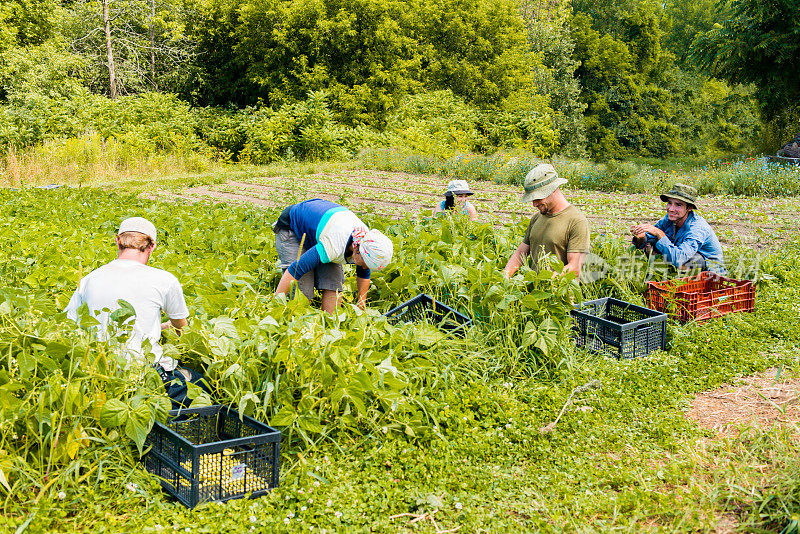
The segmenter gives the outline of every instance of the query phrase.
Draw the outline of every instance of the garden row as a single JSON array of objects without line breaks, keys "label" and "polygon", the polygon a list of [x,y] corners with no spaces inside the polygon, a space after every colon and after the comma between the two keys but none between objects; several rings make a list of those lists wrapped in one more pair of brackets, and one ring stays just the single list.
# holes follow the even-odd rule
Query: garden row
[{"label": "garden row", "polygon": [[[568,309],[583,296],[614,295],[630,301],[639,300],[645,274],[622,283],[614,278],[581,289],[567,278],[526,270],[506,282],[499,269],[519,240],[525,221],[498,228],[449,220],[392,220],[365,214],[363,219],[395,240],[396,261],[374,278],[366,314],[347,306],[331,318],[298,299],[289,303],[271,297],[279,275],[270,224],[278,211],[247,206],[166,204],[96,190],[0,191],[0,396],[0,468],[4,476],[4,527],[39,530],[158,531],[165,528],[213,533],[230,524],[256,530],[326,528],[389,530],[399,527],[391,515],[431,512],[444,524],[496,530],[631,527],[644,519],[679,529],[710,529],[735,499],[748,499],[739,519],[750,524],[786,525],[787,516],[778,504],[795,502],[788,480],[760,500],[731,486],[704,486],[691,475],[694,469],[716,475],[682,452],[699,432],[680,415],[686,395],[778,363],[795,370],[797,335],[782,318],[796,312],[799,276],[792,262],[800,253],[793,241],[763,266],[774,281],[764,283],[756,314],[726,318],[700,327],[670,325],[667,352],[620,364],[578,351],[570,338]],[[81,276],[113,258],[113,234],[122,217],[142,214],[155,222],[163,235],[151,261],[181,279],[193,320],[181,338],[169,337],[164,350],[207,372],[216,398],[283,430],[282,486],[265,499],[204,506],[190,516],[169,502],[135,462],[152,422],[165,416],[160,380],[150,371],[127,367],[107,346],[74,327],[61,312]],[[464,340],[445,340],[434,327],[389,325],[380,313],[423,291],[477,320],[475,329]],[[554,420],[573,387],[598,379],[602,388],[580,395],[562,420],[554,434],[535,432]],[[594,236],[594,251],[609,262],[626,249],[626,243]],[[779,437],[767,437],[772,451],[787,451]],[[742,476],[751,476],[751,469],[736,462]]]},{"label": "garden row", "polygon": [[[259,205],[264,207],[279,208],[309,198],[323,198],[346,206],[359,213],[366,212],[393,218],[421,218],[429,215],[436,204],[441,202],[449,177],[412,175],[398,172],[366,171],[361,170],[320,172],[315,174],[290,174],[285,169],[283,174],[239,179],[222,184],[194,187],[179,192],[163,191],[159,196],[166,199],[182,198],[191,202],[206,200]],[[700,212],[713,226],[721,241],[727,246],[746,245],[762,248],[775,246],[798,229],[799,201],[792,197],[767,199],[754,203],[747,199],[725,196],[703,196]],[[632,224],[644,221],[655,221],[663,216],[663,205],[655,193],[635,194],[606,193],[583,189],[569,183],[567,195],[589,218],[594,232],[615,239],[626,236]],[[516,223],[530,216],[530,206],[519,202],[521,187],[485,181],[472,181],[468,183],[475,194],[470,200],[477,208],[480,221],[493,224]],[[671,174],[663,181],[670,184],[687,177]]]}]

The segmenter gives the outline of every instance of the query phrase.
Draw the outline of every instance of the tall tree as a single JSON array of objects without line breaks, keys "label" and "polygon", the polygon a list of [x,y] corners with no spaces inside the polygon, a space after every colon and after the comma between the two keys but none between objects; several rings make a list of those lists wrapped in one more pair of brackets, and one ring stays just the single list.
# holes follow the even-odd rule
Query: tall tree
[{"label": "tall tree", "polygon": [[558,132],[559,142],[565,152],[576,155],[585,155],[586,135],[583,114],[587,105],[580,99],[581,86],[575,73],[580,63],[574,56],[575,43],[570,34],[569,20],[572,16],[571,0],[521,0],[521,10],[528,32],[528,40],[535,55],[541,58],[543,65],[534,69],[533,77],[535,90],[541,95],[546,95],[549,105],[554,109],[553,122]]},{"label": "tall tree", "polygon": [[766,120],[775,119],[784,126],[800,117],[800,19],[796,0],[731,0],[724,12],[724,19],[712,29],[698,37],[691,49],[691,59],[708,73],[735,83],[753,83],[757,88],[757,95]]},{"label": "tall tree", "polygon": [[111,31],[111,20],[109,12],[109,0],[100,0],[102,7],[102,17],[107,61],[106,66],[108,71],[110,94],[110,99],[116,99],[117,95],[116,66],[115,68],[112,36]]},{"label": "tall tree", "polygon": [[572,38],[575,43],[574,58],[581,63],[576,72],[581,84],[581,99],[587,106],[585,118],[590,153],[597,159],[615,158],[635,154],[663,157],[677,153],[679,149],[679,132],[672,122],[672,112],[669,93],[659,86],[655,78],[669,58],[664,55],[660,45],[661,32],[659,12],[648,3],[635,1],[623,2],[610,0],[591,2],[582,0],[574,5],[587,12],[577,12],[571,21]]},{"label": "tall tree", "polygon": [[527,45],[525,29],[514,0],[241,0],[206,0],[201,9],[208,13],[191,26],[200,46],[198,85],[207,98],[206,103],[250,105],[260,101],[272,107],[303,100],[310,91],[326,91],[338,118],[349,124],[384,125],[388,113],[397,106],[403,96],[426,90],[451,89],[458,97],[481,108],[496,109],[521,100],[518,96],[532,90],[531,70],[535,60]]},{"label": "tall tree", "polygon": [[184,9],[178,0],[75,0],[64,19],[63,31],[72,51],[89,58],[94,66],[94,77],[91,84],[94,91],[107,92],[113,99],[119,94],[142,92],[162,87],[168,90],[176,90],[175,84],[170,82],[180,70],[185,68],[194,50],[193,44],[186,39],[184,31]]},{"label": "tall tree", "polygon": [[696,69],[688,60],[688,56],[691,45],[697,36],[711,30],[719,19],[719,13],[716,5],[718,0],[693,0],[689,2],[685,0],[664,0],[664,13],[666,17],[665,33],[662,40],[665,49],[669,50],[677,58],[679,66],[692,70]]}]

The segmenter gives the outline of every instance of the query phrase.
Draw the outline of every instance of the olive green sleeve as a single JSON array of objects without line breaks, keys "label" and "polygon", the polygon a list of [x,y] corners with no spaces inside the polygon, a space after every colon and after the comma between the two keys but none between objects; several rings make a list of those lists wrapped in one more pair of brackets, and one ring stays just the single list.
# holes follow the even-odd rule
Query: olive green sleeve
[{"label": "olive green sleeve", "polygon": [[536,219],[538,214],[534,214],[531,219],[526,229],[523,239],[523,244],[530,246],[530,235],[531,229]]},{"label": "olive green sleeve", "polygon": [[581,216],[575,220],[571,227],[569,234],[567,248],[567,253],[589,253],[591,249],[589,221],[582,213]]}]

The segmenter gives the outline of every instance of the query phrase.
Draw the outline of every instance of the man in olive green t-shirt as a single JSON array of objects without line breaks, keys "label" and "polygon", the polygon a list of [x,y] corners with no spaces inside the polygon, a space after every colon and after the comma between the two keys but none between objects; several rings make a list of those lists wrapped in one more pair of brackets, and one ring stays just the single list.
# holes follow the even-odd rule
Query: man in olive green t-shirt
[{"label": "man in olive green t-shirt", "polygon": [[589,224],[585,215],[576,207],[570,204],[558,188],[568,181],[559,176],[551,164],[540,164],[530,171],[525,178],[524,186],[525,192],[520,200],[524,202],[530,201],[539,212],[533,215],[526,231],[522,242],[509,259],[504,269],[504,275],[509,278],[520,268],[526,256],[530,254],[533,267],[537,269],[539,258],[545,253],[552,253],[564,264],[565,270],[572,271],[579,277],[586,256],[590,250],[590,239]]}]

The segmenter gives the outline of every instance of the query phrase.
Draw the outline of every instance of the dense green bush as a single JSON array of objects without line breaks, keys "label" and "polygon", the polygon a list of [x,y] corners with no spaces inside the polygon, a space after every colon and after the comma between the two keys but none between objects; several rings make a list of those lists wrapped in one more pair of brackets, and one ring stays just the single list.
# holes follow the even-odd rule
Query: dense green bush
[{"label": "dense green bush", "polygon": [[[658,6],[632,0],[620,2],[590,2],[581,0],[575,2],[576,14],[571,20],[571,37],[575,43],[573,58],[581,63],[576,72],[581,84],[580,100],[586,105],[585,124],[589,141],[587,149],[594,159],[602,161],[638,155],[666,158],[681,154],[705,157],[718,157],[726,154],[747,152],[754,144],[759,132],[760,122],[752,88],[730,85],[703,76],[661,47],[662,37],[672,49],[690,38],[674,26]],[[708,23],[702,14],[670,5],[668,12],[681,20],[692,19],[700,29]],[[664,38],[665,31],[677,32]]]},{"label": "dense green bush", "polygon": [[366,124],[381,128],[404,96],[427,90],[450,90],[468,103],[484,109],[503,109],[532,91],[531,68],[539,65],[527,46],[525,29],[515,3],[509,0],[437,0],[432,2],[389,0],[359,0],[355,2],[298,0],[288,2],[233,2],[218,0],[201,5],[189,29],[199,45],[203,60],[199,66],[198,85],[191,87],[192,98],[202,104],[256,105],[260,100],[275,109],[304,100],[309,92],[326,90],[336,119],[349,126]]},{"label": "dense green bush", "polygon": [[481,139],[477,126],[479,115],[477,110],[456,96],[449,90],[409,95],[403,99],[398,107],[388,118],[386,131],[395,135],[401,145],[418,154],[446,156],[458,151],[473,151],[479,146]]},{"label": "dense green bush", "polygon": [[574,74],[581,61],[574,56],[575,43],[570,34],[571,3],[567,1],[522,0],[521,10],[528,33],[528,40],[534,53],[541,58],[543,66],[533,70],[533,83],[536,93],[543,96],[553,111],[551,115],[553,126],[557,133],[556,139],[560,152],[575,156],[582,156],[586,154],[586,136],[584,120],[585,103],[580,99],[581,88],[580,81]]}]

